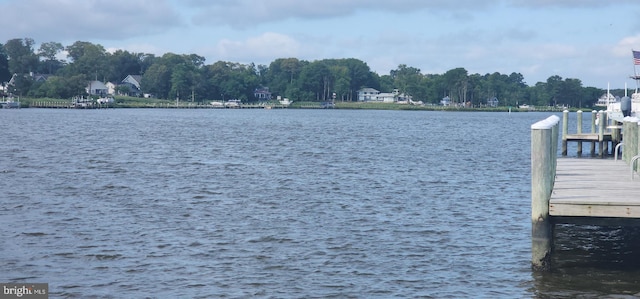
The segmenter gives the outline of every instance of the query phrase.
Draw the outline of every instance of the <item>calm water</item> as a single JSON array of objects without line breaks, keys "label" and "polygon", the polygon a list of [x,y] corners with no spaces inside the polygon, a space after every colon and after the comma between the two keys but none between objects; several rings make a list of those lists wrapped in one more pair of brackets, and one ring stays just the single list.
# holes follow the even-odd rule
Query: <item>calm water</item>
[{"label": "calm water", "polygon": [[530,125],[551,115],[547,113],[482,113],[316,110],[179,110],[159,109],[63,110],[25,109],[0,111],[2,128],[0,164],[0,282],[47,282],[53,298],[378,298],[403,297],[464,298],[535,298],[629,296],[640,292],[640,263],[634,261],[640,250],[633,242],[640,234],[630,229],[589,227],[559,227],[555,271],[544,274],[532,273],[530,266]]}]

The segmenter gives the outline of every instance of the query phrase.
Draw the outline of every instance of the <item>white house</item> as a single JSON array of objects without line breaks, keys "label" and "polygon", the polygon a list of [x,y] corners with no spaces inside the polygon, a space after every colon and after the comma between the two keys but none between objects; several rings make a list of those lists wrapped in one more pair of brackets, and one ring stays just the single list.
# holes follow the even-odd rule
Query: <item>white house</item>
[{"label": "white house", "polygon": [[379,93],[376,97],[375,101],[377,101],[387,103],[391,103],[395,102],[396,98],[396,93]]},{"label": "white house", "polygon": [[412,100],[411,96],[399,93],[398,89],[394,89],[394,91],[390,93],[382,93],[376,89],[370,88],[364,88],[359,90],[358,91],[358,101],[376,102],[393,103],[395,102],[408,103]]},{"label": "white house", "polygon": [[363,88],[357,91],[358,95],[358,101],[362,102],[367,101],[377,101],[377,95],[381,92],[377,90],[372,88]]},{"label": "white house", "polygon": [[108,89],[106,85],[100,81],[94,80],[95,81],[90,81],[87,87],[86,88],[86,92],[90,95],[106,95],[108,91]]}]

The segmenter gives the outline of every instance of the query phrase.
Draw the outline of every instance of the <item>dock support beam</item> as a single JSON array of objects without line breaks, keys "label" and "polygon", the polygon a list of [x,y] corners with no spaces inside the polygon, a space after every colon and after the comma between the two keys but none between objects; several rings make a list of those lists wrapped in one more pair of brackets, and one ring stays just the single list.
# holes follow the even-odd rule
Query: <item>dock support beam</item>
[{"label": "dock support beam", "polygon": [[563,113],[562,124],[562,155],[565,156],[567,155],[567,145],[568,125],[568,121],[569,111],[564,109]]},{"label": "dock support beam", "polygon": [[535,270],[548,270],[550,266],[550,256],[553,245],[553,226],[549,214],[549,201],[555,177],[557,158],[557,152],[558,140],[557,136],[559,120],[558,116],[552,116],[531,126],[531,162],[532,196],[531,201],[532,215],[532,268]]},{"label": "dock support beam", "polygon": [[[606,119],[607,115],[606,111],[600,111],[600,115],[598,127],[598,135],[599,149],[598,156],[602,158],[603,157],[605,152],[608,151],[608,142],[604,141],[604,135],[605,127],[607,123]],[[607,149],[604,148],[607,147]]]},{"label": "dock support beam", "polygon": [[[584,111],[581,110],[577,111],[577,134],[582,134],[582,130],[583,122],[582,123],[583,117],[583,112]],[[583,151],[582,145],[583,145],[582,141],[578,141],[577,144],[577,152],[578,156],[581,156]]]},{"label": "dock support beam", "polygon": [[[596,131],[597,110],[592,110],[591,127],[591,133],[595,133]],[[595,150],[596,146],[595,145],[595,141],[591,141],[591,145],[590,152],[591,156],[594,156],[595,154]]]},{"label": "dock support beam", "polygon": [[624,137],[623,156],[623,160],[629,165],[630,162],[633,156],[637,155],[639,149],[638,144],[639,140],[638,135],[639,131],[638,124],[638,118],[632,117],[628,117],[624,119],[623,126]]}]

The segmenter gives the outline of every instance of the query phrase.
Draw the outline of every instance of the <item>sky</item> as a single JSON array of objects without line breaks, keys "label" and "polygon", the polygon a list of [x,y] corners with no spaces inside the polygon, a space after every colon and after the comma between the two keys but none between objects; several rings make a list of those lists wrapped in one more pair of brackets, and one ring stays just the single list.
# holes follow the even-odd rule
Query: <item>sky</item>
[{"label": "sky", "polygon": [[99,44],[109,51],[120,49],[138,53],[150,53],[159,56],[169,52],[177,54],[196,54],[205,58],[205,64],[226,61],[245,64],[268,65],[276,59],[291,57],[309,61],[328,59],[354,58],[364,61],[376,74],[387,75],[401,65],[417,68],[424,74],[442,74],[451,69],[463,67],[471,74],[485,74],[497,72],[508,75],[514,72],[522,74],[526,83],[531,86],[557,75],[563,78],[580,79],[585,87],[612,88],[636,87],[636,83],[628,77],[640,69],[632,60],[632,49],[640,50],[640,0],[92,0],[0,0],[0,44],[14,38],[33,38],[36,51],[43,42],[59,42],[66,46],[81,41]]}]

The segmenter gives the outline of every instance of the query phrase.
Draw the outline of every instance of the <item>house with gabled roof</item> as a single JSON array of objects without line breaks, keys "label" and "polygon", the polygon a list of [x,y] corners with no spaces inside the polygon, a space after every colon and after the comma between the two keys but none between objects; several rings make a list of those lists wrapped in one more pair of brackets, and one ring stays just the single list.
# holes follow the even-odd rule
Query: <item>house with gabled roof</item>
[{"label": "house with gabled roof", "polygon": [[259,100],[271,100],[272,96],[272,93],[270,92],[268,87],[259,87],[254,90],[254,97]]},{"label": "house with gabled roof", "polygon": [[99,81],[95,80],[89,82],[87,87],[86,88],[86,92],[90,95],[96,95],[103,96],[107,94],[108,93],[108,89],[106,85]]},{"label": "house with gabled roof", "polygon": [[129,90],[128,95],[131,96],[139,96],[142,94],[141,87],[141,80],[142,76],[140,75],[127,75],[127,77],[126,77],[121,81],[120,86],[124,85],[129,87]]}]

